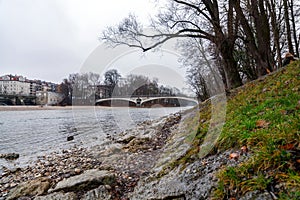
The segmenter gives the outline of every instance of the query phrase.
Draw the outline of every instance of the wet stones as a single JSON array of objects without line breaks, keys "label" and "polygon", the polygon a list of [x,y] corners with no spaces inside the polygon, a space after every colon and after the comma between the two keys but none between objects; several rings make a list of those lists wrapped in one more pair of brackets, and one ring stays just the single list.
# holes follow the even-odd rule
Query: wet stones
[{"label": "wet stones", "polygon": [[48,195],[43,196],[39,196],[34,199],[36,200],[73,200],[77,199],[77,197],[75,193],[71,192],[70,193],[54,192],[56,193],[52,193]]},{"label": "wet stones", "polygon": [[28,196],[32,196],[44,194],[50,187],[50,180],[47,178],[41,178],[37,179],[20,184],[18,186],[11,190],[8,196],[7,200],[11,200],[16,199],[20,197]]},{"label": "wet stones", "polygon": [[13,153],[8,153],[6,154],[0,154],[0,158],[1,158],[9,160],[14,160],[19,158],[19,154]]},{"label": "wet stones", "polygon": [[79,174],[83,171],[81,169],[77,168],[73,171],[77,174]]},{"label": "wet stones", "polygon": [[139,131],[144,133],[140,135],[140,137],[130,135],[118,141],[120,143],[127,144],[122,148],[128,151],[134,153],[141,151],[141,152],[154,151],[158,149],[160,149],[165,145],[167,140],[170,136],[175,125],[179,123],[181,119],[181,115],[179,114],[175,114],[169,116],[161,121],[163,123],[159,125],[147,127],[147,131]]},{"label": "wet stones", "polygon": [[82,174],[65,179],[59,182],[56,186],[51,192],[62,191],[60,190],[66,191],[70,191],[83,190],[87,188],[91,189],[94,188],[99,185],[113,185],[115,182],[115,177],[114,173],[108,171],[95,169],[93,170],[88,170],[86,171]]},{"label": "wet stones", "polygon": [[134,139],[135,139],[135,136],[132,136],[131,134],[131,136],[123,138],[122,138],[117,141],[118,143],[127,144]]},{"label": "wet stones", "polygon": [[73,149],[63,150],[60,152],[54,152],[48,155],[40,156],[37,161],[34,162],[34,165],[22,168],[10,169],[4,168],[2,169],[3,173],[0,176],[0,200],[8,195],[10,191],[22,184],[22,183],[30,181],[41,178],[47,178],[50,180],[51,184],[55,184],[66,178],[78,175],[82,173],[86,170],[98,168],[101,164],[101,161],[97,158],[88,150],[84,148],[71,148]]},{"label": "wet stones", "polygon": [[104,200],[108,200],[112,199],[111,196],[111,195],[108,189],[112,189],[111,188],[107,186],[102,185],[97,188],[89,191],[85,194],[83,195],[82,200],[94,200],[99,199]]},{"label": "wet stones", "polygon": [[74,140],[74,136],[68,136],[67,139],[67,141],[71,141]]}]

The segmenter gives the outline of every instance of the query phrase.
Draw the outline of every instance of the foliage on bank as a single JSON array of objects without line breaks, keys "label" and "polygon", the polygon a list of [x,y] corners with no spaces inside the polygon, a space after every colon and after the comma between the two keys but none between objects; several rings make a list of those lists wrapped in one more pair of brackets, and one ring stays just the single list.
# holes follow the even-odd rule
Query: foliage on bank
[{"label": "foliage on bank", "polygon": [[[238,198],[252,191],[268,191],[280,199],[300,199],[300,86],[300,62],[295,62],[290,65],[260,79],[246,84],[244,86],[232,91],[228,98],[227,107],[226,121],[221,134],[215,147],[210,153],[211,155],[229,150],[233,152],[241,152],[242,147],[247,147],[249,158],[244,162],[235,166],[225,166],[217,173],[219,182],[217,187],[213,194],[215,199],[223,199]],[[185,156],[175,161],[171,166],[183,166],[199,158],[200,147],[207,133],[208,129],[211,124],[210,120],[211,116],[211,106],[210,101],[207,101],[200,105],[200,119],[198,129],[194,136],[192,147]]]},{"label": "foliage on bank", "polygon": [[268,190],[281,199],[300,199],[300,62],[295,62],[290,65],[267,77],[247,84],[243,88],[236,90],[234,97],[230,98],[228,102],[226,123],[223,130],[217,146],[218,150],[232,149],[247,146],[252,155],[249,160],[236,167],[225,167],[219,174],[219,186],[214,195],[219,199],[238,196],[254,190]]}]

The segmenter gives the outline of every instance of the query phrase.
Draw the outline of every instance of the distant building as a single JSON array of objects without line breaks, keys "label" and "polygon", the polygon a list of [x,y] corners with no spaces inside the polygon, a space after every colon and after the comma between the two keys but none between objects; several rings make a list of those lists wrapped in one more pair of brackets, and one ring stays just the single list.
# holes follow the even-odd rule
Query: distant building
[{"label": "distant building", "polygon": [[41,105],[56,105],[60,103],[63,99],[64,95],[56,92],[46,91],[36,91],[36,104]]},{"label": "distant building", "polygon": [[38,87],[36,86],[38,86],[36,82],[32,80],[29,80],[30,86],[30,95],[32,96],[36,96],[36,92]]},{"label": "distant building", "polygon": [[3,75],[5,76],[0,76],[0,95],[4,95],[23,96],[36,96],[36,92],[39,91],[43,91],[56,92],[57,84],[49,82],[47,82],[39,80],[29,80],[22,76],[14,75]]},{"label": "distant building", "polygon": [[31,95],[30,94],[30,83],[22,76],[18,76],[6,75],[0,77],[0,94],[5,95],[27,96]]}]

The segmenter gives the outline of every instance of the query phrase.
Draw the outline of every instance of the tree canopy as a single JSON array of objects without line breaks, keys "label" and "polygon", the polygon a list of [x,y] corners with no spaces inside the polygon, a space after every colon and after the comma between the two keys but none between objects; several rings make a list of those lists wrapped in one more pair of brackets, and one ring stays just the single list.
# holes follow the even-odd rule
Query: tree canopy
[{"label": "tree canopy", "polygon": [[[206,56],[212,57],[215,67],[214,71],[217,71],[221,77],[227,90],[242,85],[243,81],[255,79],[268,73],[281,66],[281,58],[284,52],[288,51],[299,54],[299,25],[298,23],[300,10],[299,3],[293,0],[226,0],[221,1],[213,0],[189,0],[185,1],[177,0],[167,0],[167,4],[161,9],[158,15],[153,17],[151,21],[151,31],[143,26],[133,14],[131,14],[116,26],[111,26],[104,31],[101,38],[112,46],[123,45],[139,48],[144,51],[147,51],[159,47],[167,41],[176,38],[185,38],[191,44],[189,48],[185,48],[187,52],[194,50],[192,43],[203,43],[206,51]],[[204,68],[199,63],[195,63],[195,67]],[[189,54],[184,52],[185,56]],[[195,50],[200,54],[199,50]]]}]

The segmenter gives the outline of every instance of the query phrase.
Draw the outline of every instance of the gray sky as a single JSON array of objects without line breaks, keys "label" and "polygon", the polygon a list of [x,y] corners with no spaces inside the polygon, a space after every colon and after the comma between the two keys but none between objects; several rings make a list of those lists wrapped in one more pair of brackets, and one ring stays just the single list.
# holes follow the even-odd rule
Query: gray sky
[{"label": "gray sky", "polygon": [[136,14],[142,22],[148,21],[150,15],[155,12],[155,5],[153,0],[111,0],[107,1],[93,0],[0,0],[0,75],[9,74],[14,74],[23,75],[31,79],[40,79],[59,83],[71,73],[79,72],[84,62],[100,43],[98,38],[105,27],[119,23],[125,17],[131,12]]}]

